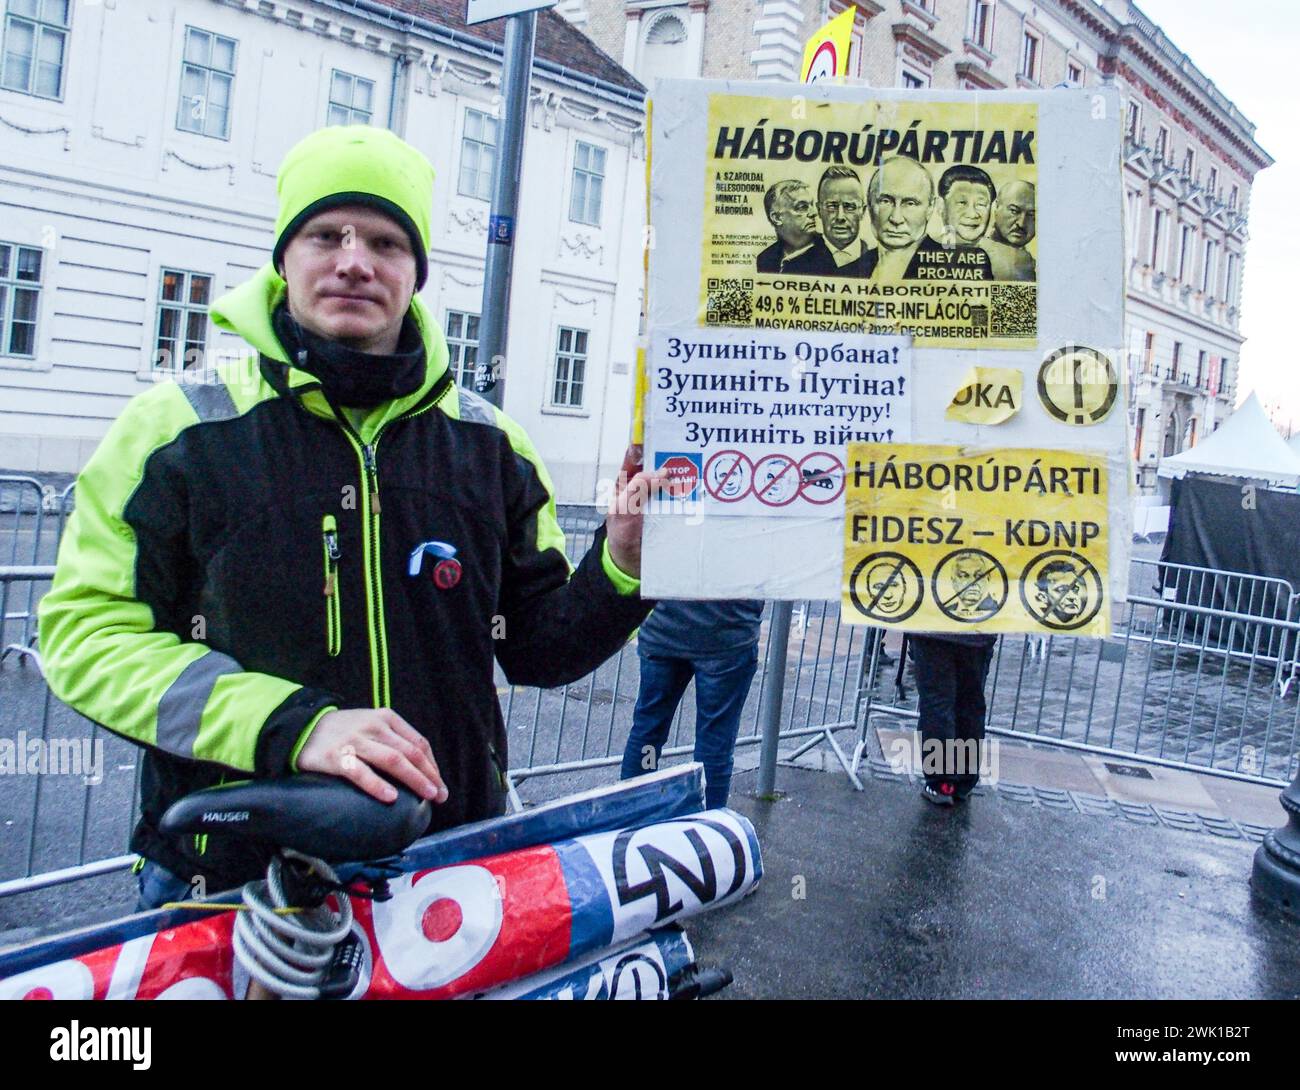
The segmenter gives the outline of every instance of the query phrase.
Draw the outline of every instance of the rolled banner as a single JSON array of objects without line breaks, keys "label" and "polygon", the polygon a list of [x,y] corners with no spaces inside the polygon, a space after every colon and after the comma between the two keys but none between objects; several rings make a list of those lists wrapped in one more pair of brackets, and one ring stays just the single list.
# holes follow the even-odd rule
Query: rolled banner
[{"label": "rolled banner", "polygon": [[672,997],[672,984],[694,967],[694,954],[688,939],[679,926],[671,925],[640,936],[614,949],[603,950],[583,960],[525,978],[483,993],[461,997],[487,1000],[665,1000]]},{"label": "rolled banner", "polygon": [[[402,874],[390,882],[391,899],[381,902],[351,897],[363,957],[361,977],[350,998],[448,998],[480,992],[625,944],[640,934],[738,900],[754,888],[762,873],[761,855],[753,828],[744,817],[722,808],[624,830],[591,834],[467,862]],[[29,969],[0,981],[0,998],[78,998],[241,997],[245,981],[231,954],[232,913],[225,912]]]}]

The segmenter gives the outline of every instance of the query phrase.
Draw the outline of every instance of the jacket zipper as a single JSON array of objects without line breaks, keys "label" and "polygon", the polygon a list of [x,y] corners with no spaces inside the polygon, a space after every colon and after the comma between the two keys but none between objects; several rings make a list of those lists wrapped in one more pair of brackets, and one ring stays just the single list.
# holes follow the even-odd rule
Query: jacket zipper
[{"label": "jacket zipper", "polygon": [[[379,543],[379,517],[381,510],[376,453],[377,444],[393,421],[383,424],[370,444],[363,443],[360,435],[343,413],[331,404],[332,410],[361,459],[363,483],[363,520],[366,530],[367,555],[365,559],[370,617],[370,643],[372,655],[372,688],[376,707],[389,707],[391,702],[387,664],[386,638],[384,622]],[[397,420],[412,419],[436,408],[451,387],[449,383],[438,396],[426,406]]]},{"label": "jacket zipper", "polygon": [[327,652],[332,658],[338,656],[341,650],[341,617],[340,594],[338,584],[338,565],[341,554],[338,542],[337,521],[335,515],[327,514],[322,519],[323,558],[325,579],[323,590],[326,608],[326,630]]}]

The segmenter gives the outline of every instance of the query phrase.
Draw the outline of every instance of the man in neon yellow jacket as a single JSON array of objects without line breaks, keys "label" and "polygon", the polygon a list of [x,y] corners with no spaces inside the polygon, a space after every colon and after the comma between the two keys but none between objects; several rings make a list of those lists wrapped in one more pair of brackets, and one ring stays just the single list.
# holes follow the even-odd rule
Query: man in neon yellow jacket
[{"label": "man in neon yellow jacket", "polygon": [[316,131],[288,153],[278,177],[279,212],[272,263],[212,306],[213,321],[243,338],[250,353],[189,381],[159,385],[131,400],[79,477],[54,581],[40,608],[40,644],[51,690],[80,713],[144,747],[142,813],[131,846],[153,866],[141,898],[148,904],[177,895],[197,875],[215,890],[254,877],[265,862],[260,852],[212,837],[174,838],[158,831],[166,806],[193,790],[233,779],[315,771],[344,776],[379,799],[395,798],[391,779],[434,801],[432,831],[501,812],[507,743],[493,679],[494,655],[512,683],[552,686],[582,677],[617,649],[650,609],[639,597],[641,505],[658,478],[642,472],[625,481],[591,550],[573,572],[565,558],[549,477],[520,426],[453,380],[440,326],[415,293],[427,278],[433,171],[425,156],[386,130],[355,126]]}]

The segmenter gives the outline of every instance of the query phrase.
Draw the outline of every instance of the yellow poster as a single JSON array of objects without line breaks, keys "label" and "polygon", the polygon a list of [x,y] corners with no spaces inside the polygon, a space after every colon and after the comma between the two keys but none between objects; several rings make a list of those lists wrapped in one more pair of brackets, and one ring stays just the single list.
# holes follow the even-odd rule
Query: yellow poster
[{"label": "yellow poster", "polygon": [[978,450],[952,446],[850,443],[846,475],[842,615],[846,622],[894,627],[909,631],[1108,635],[1110,628],[1106,456],[1055,450],[1005,448]]},{"label": "yellow poster", "polygon": [[715,94],[709,96],[699,322],[711,326],[912,335],[917,347],[1033,348],[1037,343],[1036,193],[1038,104],[977,101],[924,102],[887,100],[808,102],[800,98],[768,98]]},{"label": "yellow poster", "polygon": [[945,414],[947,420],[986,425],[1002,424],[1020,411],[1022,400],[1023,376],[1021,370],[1006,368],[989,368],[976,366],[969,369],[951,400]]}]

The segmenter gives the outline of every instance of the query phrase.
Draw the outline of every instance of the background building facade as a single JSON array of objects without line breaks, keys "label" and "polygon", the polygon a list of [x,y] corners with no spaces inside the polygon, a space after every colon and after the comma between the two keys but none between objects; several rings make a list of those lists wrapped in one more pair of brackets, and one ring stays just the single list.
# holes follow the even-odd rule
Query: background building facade
[{"label": "background building facade", "polygon": [[[436,170],[430,279],[421,295],[444,326],[459,379],[469,382],[475,366],[492,170],[497,144],[501,23],[466,29],[461,0],[393,0],[388,4],[334,0],[122,0],[76,5],[67,0],[0,0],[0,470],[51,473],[77,471],[130,396],[173,371],[203,365],[207,353],[233,350],[239,342],[210,323],[208,306],[269,259],[276,206],[274,174],[284,153],[303,135],[328,123],[389,126],[428,154]],[[553,12],[541,13],[528,117],[506,365],[508,411],[525,425],[548,463],[562,500],[590,501],[599,476],[616,471],[626,446],[641,295],[644,163],[643,92],[638,83]]]},{"label": "background building facade", "polygon": [[1239,320],[1250,191],[1254,175],[1273,161],[1254,139],[1254,127],[1196,66],[1129,0],[803,0],[567,0],[557,9],[647,85],[665,76],[798,80],[804,41],[820,25],[849,6],[856,8],[850,74],[873,86],[973,89],[1028,89],[1115,84],[1124,101],[1129,408],[1140,487],[1153,492],[1159,458],[1181,451],[1218,426],[1238,401],[1237,370],[1242,342]]}]

